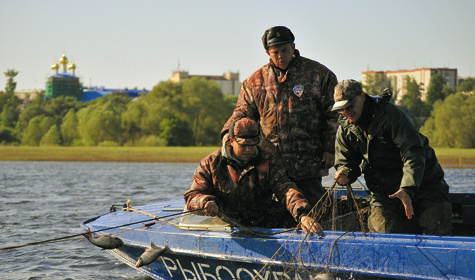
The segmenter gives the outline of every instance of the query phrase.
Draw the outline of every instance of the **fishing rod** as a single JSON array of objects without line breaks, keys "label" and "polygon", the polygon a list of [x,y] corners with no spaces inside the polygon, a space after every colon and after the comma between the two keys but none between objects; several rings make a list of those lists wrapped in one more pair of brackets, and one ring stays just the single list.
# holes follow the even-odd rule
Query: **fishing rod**
[{"label": "fishing rod", "polygon": [[[153,218],[140,221],[107,228],[99,230],[91,231],[87,232],[87,234],[90,234],[104,231],[118,228],[137,224],[144,223],[156,220],[182,215],[198,211],[202,211],[203,209],[202,207],[201,209],[191,210],[172,214],[163,216],[161,217],[155,217]],[[20,245],[16,245],[4,247],[0,247],[0,251],[4,250],[17,248],[35,245],[37,245],[54,242],[62,240],[69,239],[77,237],[82,237],[86,233],[80,233],[82,234],[77,234],[56,238],[47,240],[28,243]]]}]

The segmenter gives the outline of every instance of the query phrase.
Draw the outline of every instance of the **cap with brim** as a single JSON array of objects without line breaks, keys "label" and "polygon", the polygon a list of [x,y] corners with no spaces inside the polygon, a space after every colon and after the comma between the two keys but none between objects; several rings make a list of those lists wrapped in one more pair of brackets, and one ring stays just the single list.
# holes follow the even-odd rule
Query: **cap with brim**
[{"label": "cap with brim", "polygon": [[350,107],[355,101],[358,96],[363,92],[361,83],[351,79],[346,80],[342,81],[335,86],[334,97],[335,102],[332,108],[332,111],[341,110]]},{"label": "cap with brim", "polygon": [[354,99],[344,100],[342,100],[334,103],[333,108],[332,106],[332,111],[340,110],[345,109],[351,106],[354,102],[356,98],[352,98]]}]

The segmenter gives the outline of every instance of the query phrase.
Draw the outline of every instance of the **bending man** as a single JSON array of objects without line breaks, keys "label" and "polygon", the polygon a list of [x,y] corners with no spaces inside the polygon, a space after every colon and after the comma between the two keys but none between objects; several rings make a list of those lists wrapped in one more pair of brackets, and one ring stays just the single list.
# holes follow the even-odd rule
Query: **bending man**
[{"label": "bending man", "polygon": [[322,227],[307,215],[311,210],[311,206],[293,182],[289,180],[281,160],[257,147],[260,140],[259,127],[256,121],[248,118],[235,119],[231,124],[229,140],[222,147],[201,160],[200,164],[193,177],[193,181],[191,186],[184,196],[188,210],[204,208],[204,215],[214,216],[221,213],[243,225],[255,227],[288,227],[297,225],[297,221],[301,221],[301,226],[305,232],[316,233],[322,231]]},{"label": "bending man", "polygon": [[[388,103],[388,98],[373,98],[363,92],[361,83],[354,80],[344,80],[335,87],[333,110],[340,112],[339,127],[337,134],[335,150],[335,167],[337,171],[335,176],[340,184],[346,184],[354,182],[361,174],[360,165],[363,166],[364,177],[368,188],[371,192],[371,213],[368,220],[368,226],[371,232],[402,233],[418,233],[444,235],[451,234],[452,227],[451,220],[451,205],[448,199],[448,193],[449,187],[444,179],[444,173],[428,140],[425,136],[419,133],[407,112],[404,108]],[[387,89],[384,93],[391,93]]]}]

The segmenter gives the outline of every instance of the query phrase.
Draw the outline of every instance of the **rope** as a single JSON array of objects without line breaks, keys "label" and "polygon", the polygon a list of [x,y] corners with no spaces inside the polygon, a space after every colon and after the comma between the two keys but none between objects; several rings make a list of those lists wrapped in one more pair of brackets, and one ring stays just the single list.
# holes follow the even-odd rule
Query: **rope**
[{"label": "rope", "polygon": [[[157,216],[144,211],[139,210],[132,208],[131,204],[131,200],[129,199],[123,208],[124,211],[135,212],[150,216],[157,220],[170,224],[177,227],[179,226],[178,224],[165,220]],[[192,211],[196,211],[198,210],[194,210]]]},{"label": "rope", "polygon": [[353,201],[355,205],[358,215],[358,219],[360,224],[361,230],[361,231],[365,231],[364,223],[363,222],[362,218],[362,214],[361,210],[360,210],[355,198],[352,188],[350,184],[348,184],[346,185],[347,191],[349,195]]},{"label": "rope", "polygon": [[333,241],[330,252],[326,268],[325,267],[325,271],[328,271],[329,269],[331,258],[334,250],[334,246],[335,246],[338,240],[348,233],[349,233],[348,231],[342,234],[336,239]]},{"label": "rope", "polygon": [[[46,240],[35,242],[28,243],[20,245],[16,245],[4,247],[0,247],[0,251],[5,250],[24,247],[29,246],[38,245],[55,242],[59,241],[73,238],[77,237],[84,236],[85,232],[80,234],[76,234],[57,238]],[[130,223],[98,230],[93,231],[89,232],[90,234],[118,228],[152,221],[170,217],[182,215],[198,211],[202,211],[204,209],[195,209],[197,210],[193,210],[176,213],[160,217]]]}]

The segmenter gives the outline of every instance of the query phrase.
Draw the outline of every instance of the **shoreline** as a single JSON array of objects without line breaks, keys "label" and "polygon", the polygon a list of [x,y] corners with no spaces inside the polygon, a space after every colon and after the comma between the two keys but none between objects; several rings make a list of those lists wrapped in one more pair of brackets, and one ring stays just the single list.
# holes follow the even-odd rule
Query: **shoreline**
[{"label": "shoreline", "polygon": [[[219,148],[218,146],[196,147],[93,147],[78,147],[44,146],[36,147],[26,146],[0,146],[0,161],[84,161],[149,162],[198,162],[204,157]],[[475,168],[475,149],[435,148],[436,154],[442,167],[447,168]]]}]

